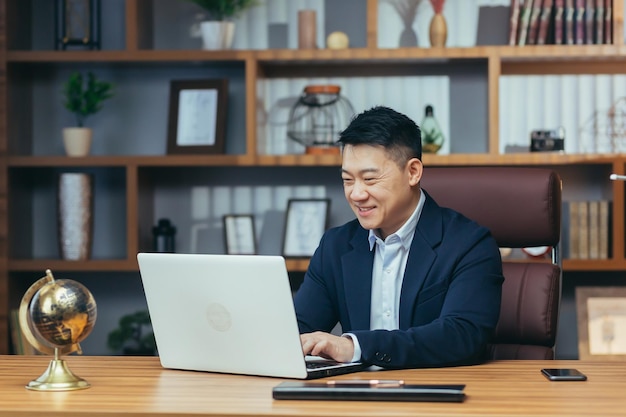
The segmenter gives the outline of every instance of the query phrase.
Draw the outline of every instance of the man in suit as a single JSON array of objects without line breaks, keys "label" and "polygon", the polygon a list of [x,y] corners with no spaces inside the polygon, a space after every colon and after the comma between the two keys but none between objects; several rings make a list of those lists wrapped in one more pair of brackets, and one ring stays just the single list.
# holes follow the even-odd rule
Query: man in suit
[{"label": "man in suit", "polygon": [[[476,363],[481,360],[499,317],[503,277],[501,259],[497,244],[488,230],[453,210],[441,207],[419,186],[423,172],[420,128],[409,118],[387,107],[375,107],[358,115],[340,135],[339,143],[342,148],[342,176],[345,196],[357,219],[325,232],[312,258],[302,284],[295,297],[295,305],[304,353],[326,357],[342,362],[359,361],[388,368],[431,367]],[[330,333],[338,322],[344,334],[338,336]]]}]

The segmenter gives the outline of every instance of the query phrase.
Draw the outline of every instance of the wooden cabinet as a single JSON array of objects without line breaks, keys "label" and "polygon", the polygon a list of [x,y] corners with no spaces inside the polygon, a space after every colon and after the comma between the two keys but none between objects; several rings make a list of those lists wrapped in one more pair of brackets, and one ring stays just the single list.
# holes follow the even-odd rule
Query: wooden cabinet
[{"label": "wooden cabinet", "polygon": [[[172,178],[182,178],[187,185],[196,185],[193,178],[216,182],[227,179],[229,184],[259,185],[249,178],[260,176],[269,182],[298,172],[306,178],[307,169],[321,181],[329,181],[341,161],[338,156],[294,154],[267,155],[259,144],[265,133],[258,106],[261,87],[268,81],[301,77],[321,77],[394,76],[419,73],[416,67],[432,72],[474,73],[484,81],[484,100],[471,110],[486,120],[484,132],[477,132],[474,153],[451,153],[447,155],[424,155],[425,166],[503,165],[554,166],[566,180],[576,181],[581,176],[605,180],[610,173],[626,174],[626,156],[618,154],[568,154],[534,153],[503,154],[499,153],[499,81],[503,75],[570,74],[625,74],[626,50],[623,40],[623,2],[614,2],[613,44],[570,46],[483,46],[467,48],[416,48],[376,49],[378,0],[367,0],[367,47],[342,50],[238,50],[218,51],[153,49],[152,0],[121,0],[107,4],[120,6],[115,24],[120,25],[119,46],[97,51],[55,51],[52,38],[48,49],[35,39],[38,29],[33,8],[48,7],[39,1],[0,0],[0,237],[0,354],[9,350],[8,311],[18,306],[23,288],[49,268],[56,271],[106,271],[137,272],[136,252],[150,249],[151,229],[156,222],[155,193],[160,186],[177,187]],[[151,121],[167,119],[168,81],[174,78],[227,78],[232,89],[229,107],[228,144],[224,155],[166,155],[164,127]],[[51,101],[65,76],[77,68],[97,69],[117,82],[116,95],[99,124],[109,126],[107,142],[97,135],[94,156],[72,158],[62,155],[59,133],[63,123],[61,100]],[[57,173],[68,170],[94,173],[99,179],[96,184],[98,222],[102,235],[97,237],[95,256],[89,261],[61,261],[56,251],[54,178]],[[564,271],[626,271],[624,219],[626,213],[624,183],[607,183],[605,187],[612,201],[612,253],[608,260],[563,260]],[[308,260],[288,260],[290,271],[305,271]],[[335,194],[341,196],[339,180],[334,186]],[[275,241],[283,236],[277,231]]]}]

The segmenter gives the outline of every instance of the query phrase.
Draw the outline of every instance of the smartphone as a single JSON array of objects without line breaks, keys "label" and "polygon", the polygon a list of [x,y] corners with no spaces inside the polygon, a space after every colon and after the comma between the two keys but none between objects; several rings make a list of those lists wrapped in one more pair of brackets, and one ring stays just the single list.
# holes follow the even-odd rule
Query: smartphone
[{"label": "smartphone", "polygon": [[566,368],[561,369],[549,368],[545,368],[541,370],[543,375],[547,378],[552,381],[583,381],[587,380],[587,376],[582,373],[576,369]]}]

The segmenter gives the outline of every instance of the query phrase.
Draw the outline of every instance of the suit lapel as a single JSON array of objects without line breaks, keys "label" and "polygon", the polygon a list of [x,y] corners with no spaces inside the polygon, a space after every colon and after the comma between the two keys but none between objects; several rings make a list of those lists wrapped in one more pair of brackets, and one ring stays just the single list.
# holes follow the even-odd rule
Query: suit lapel
[{"label": "suit lapel", "polygon": [[400,298],[399,315],[399,325],[400,329],[406,329],[410,326],[412,319],[412,312],[417,301],[417,294],[421,289],[428,273],[437,256],[433,248],[441,242],[442,238],[442,219],[440,209],[433,199],[426,192],[426,200],[419,220],[416,229],[408,257],[403,280]]},{"label": "suit lapel", "polygon": [[359,228],[351,239],[352,251],[345,254],[342,259],[342,265],[344,280],[344,288],[347,307],[347,311],[355,313],[350,315],[351,330],[368,330],[370,326],[371,302],[372,275],[374,252],[370,251],[367,239],[368,233],[365,229]]}]

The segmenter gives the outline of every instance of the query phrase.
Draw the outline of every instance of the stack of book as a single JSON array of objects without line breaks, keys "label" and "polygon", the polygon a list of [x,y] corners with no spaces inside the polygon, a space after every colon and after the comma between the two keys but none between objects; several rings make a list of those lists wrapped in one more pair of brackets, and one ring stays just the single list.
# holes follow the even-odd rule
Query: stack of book
[{"label": "stack of book", "polygon": [[575,201],[563,202],[562,230],[561,243],[563,258],[570,259],[607,259],[610,255],[610,232],[611,228],[610,215],[611,203],[607,200],[594,200],[590,201]]},{"label": "stack of book", "polygon": [[509,44],[513,46],[555,44],[612,44],[612,0],[511,0]]}]

